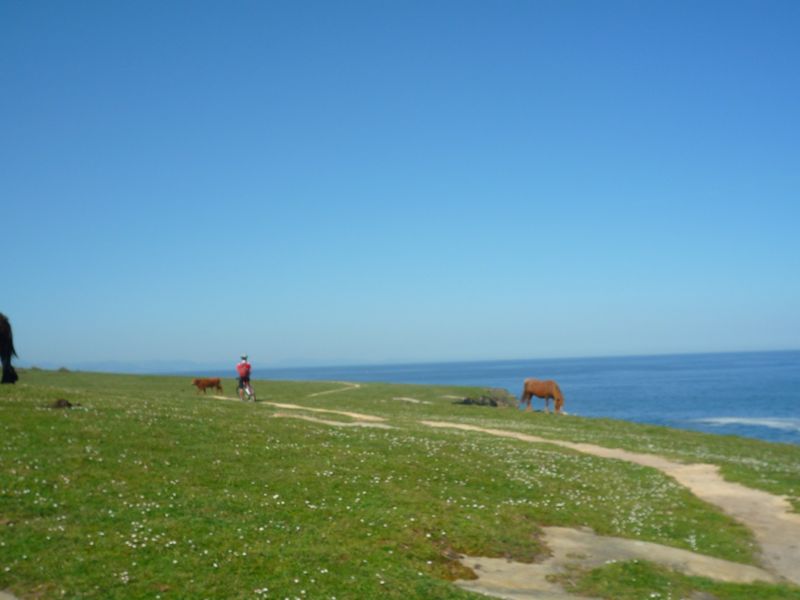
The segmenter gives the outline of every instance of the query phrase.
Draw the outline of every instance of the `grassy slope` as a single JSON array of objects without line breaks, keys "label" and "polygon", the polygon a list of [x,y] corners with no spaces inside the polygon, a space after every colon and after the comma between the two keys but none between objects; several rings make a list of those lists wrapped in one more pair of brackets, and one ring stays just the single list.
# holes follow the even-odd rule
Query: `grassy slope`
[{"label": "grassy slope", "polygon": [[[609,421],[522,414],[516,411],[454,405],[442,396],[475,389],[373,384],[335,394],[308,397],[313,393],[338,387],[328,383],[256,382],[260,399],[385,416],[396,429],[336,428],[299,420],[270,418],[277,408],[197,397],[186,378],[26,372],[19,386],[0,386],[0,589],[11,589],[21,596],[103,598],[256,598],[473,598],[446,581],[462,574],[449,552],[500,555],[531,561],[542,549],[536,541],[537,525],[587,525],[600,533],[645,539],[743,562],[754,561],[750,533],[652,469],[580,455],[560,448],[453,431],[432,430],[417,423],[424,418],[458,421],[722,464],[726,476],[777,493],[800,497],[800,448]],[[743,586],[749,597],[797,598],[795,588]],[[683,582],[693,589],[710,589],[721,598],[736,598],[730,587]],[[51,410],[43,407],[59,397],[83,405],[79,410]],[[600,582],[619,581],[618,573],[599,573]],[[395,397],[413,397],[431,404],[411,404]],[[654,577],[651,589],[666,591],[667,587]],[[603,584],[587,584],[587,592],[598,593]],[[233,395],[233,382],[225,381],[227,393]],[[606,597],[624,597],[618,588]]]}]

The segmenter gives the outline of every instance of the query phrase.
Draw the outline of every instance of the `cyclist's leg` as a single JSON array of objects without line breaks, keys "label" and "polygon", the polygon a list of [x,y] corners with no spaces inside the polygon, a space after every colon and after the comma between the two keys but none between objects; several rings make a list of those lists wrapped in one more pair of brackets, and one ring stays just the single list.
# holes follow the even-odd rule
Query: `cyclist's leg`
[{"label": "cyclist's leg", "polygon": [[238,390],[237,390],[240,400],[244,400],[244,382],[243,378],[239,377],[238,382]]}]

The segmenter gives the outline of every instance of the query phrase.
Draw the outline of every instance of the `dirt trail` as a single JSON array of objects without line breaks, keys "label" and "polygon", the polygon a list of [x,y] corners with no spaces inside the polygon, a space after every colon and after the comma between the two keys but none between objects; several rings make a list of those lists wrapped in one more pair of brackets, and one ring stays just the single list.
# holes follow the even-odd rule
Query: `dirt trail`
[{"label": "dirt trail", "polygon": [[[309,407],[287,403],[280,403],[264,401],[259,401],[257,405],[267,405],[285,409],[306,411],[323,413],[336,414],[349,417],[359,421],[372,422],[382,422],[387,420],[381,417],[359,413]],[[237,398],[228,397],[217,395],[211,395],[212,398],[231,401],[242,402]]]},{"label": "dirt trail", "polygon": [[346,386],[346,387],[314,393],[308,395],[307,397],[314,397],[328,394],[337,393],[354,389],[360,388],[362,386],[358,383],[342,382],[334,382],[340,384]]},{"label": "dirt trail", "polygon": [[336,414],[350,417],[359,421],[374,422],[382,422],[386,420],[385,418],[353,412],[307,407],[293,404],[268,402],[260,403],[286,409],[300,410],[323,413]]},{"label": "dirt trail", "polygon": [[543,541],[553,554],[545,560],[534,564],[517,563],[500,558],[474,557],[462,557],[461,562],[475,572],[479,578],[471,581],[463,580],[455,582],[461,587],[468,590],[503,598],[547,600],[575,600],[576,597],[564,591],[559,584],[549,580],[555,575],[563,573],[565,568],[573,566],[588,570],[616,561],[645,560],[659,563],[684,574],[708,577],[717,580],[736,583],[751,583],[755,581],[778,582],[778,577],[756,567],[735,563],[653,543],[613,537],[598,536],[589,531],[558,527],[543,527]]},{"label": "dirt trail", "polygon": [[380,423],[376,422],[359,420],[348,422],[326,420],[300,414],[292,413],[279,413],[281,412],[272,414],[273,417],[282,418],[291,418],[300,419],[312,422],[331,426],[342,427],[366,427],[388,429],[393,429],[393,427],[384,423]]},{"label": "dirt trail", "polygon": [[393,397],[392,399],[397,401],[401,401],[409,403],[418,404],[432,404],[428,401],[420,400],[415,398],[407,397]]},{"label": "dirt trail", "polygon": [[720,508],[726,513],[752,530],[762,549],[761,559],[765,569],[796,584],[800,584],[800,515],[791,511],[791,505],[785,498],[726,481],[721,477],[718,466],[705,464],[682,464],[654,455],[636,453],[618,449],[612,449],[585,443],[576,443],[548,439],[516,432],[482,428],[465,424],[431,421],[422,421],[427,426],[473,431],[531,442],[553,444],[600,457],[623,460],[658,469],[675,479],[703,500]]}]

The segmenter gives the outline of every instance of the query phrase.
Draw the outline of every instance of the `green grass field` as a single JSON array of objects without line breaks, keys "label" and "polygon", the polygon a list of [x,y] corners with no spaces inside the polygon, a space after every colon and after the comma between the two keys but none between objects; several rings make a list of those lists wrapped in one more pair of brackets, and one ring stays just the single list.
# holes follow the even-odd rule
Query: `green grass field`
[{"label": "green grass field", "polygon": [[[0,386],[0,588],[23,598],[421,598],[481,598],[450,583],[471,573],[453,559],[454,553],[501,556],[529,562],[546,550],[536,538],[539,525],[588,526],[600,534],[642,539],[740,562],[754,563],[754,543],[749,531],[657,471],[620,461],[599,459],[547,444],[534,444],[469,432],[434,430],[419,423],[425,419],[438,419],[660,454],[685,461],[717,463],[727,479],[788,497],[800,508],[800,447],[603,420],[522,413],[518,410],[458,405],[445,396],[481,393],[469,388],[374,384],[323,395],[312,394],[344,387],[337,383],[255,381],[259,404],[229,402],[197,394],[187,378],[24,371],[17,386]],[[646,563],[613,565],[572,578],[574,592],[608,598],[683,598],[700,591],[715,599],[800,598],[797,586],[726,585],[677,575]],[[284,411],[266,403],[271,402],[383,416],[391,429],[334,426],[273,415]],[[81,407],[54,410],[47,406],[60,397]],[[343,415],[306,412],[307,416],[349,422]],[[234,396],[233,380],[224,381],[226,396]]]}]

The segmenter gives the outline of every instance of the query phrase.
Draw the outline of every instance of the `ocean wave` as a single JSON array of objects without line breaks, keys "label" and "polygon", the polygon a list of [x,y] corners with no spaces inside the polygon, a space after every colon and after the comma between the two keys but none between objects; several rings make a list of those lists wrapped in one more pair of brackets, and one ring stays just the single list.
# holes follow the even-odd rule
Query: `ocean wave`
[{"label": "ocean wave", "polygon": [[694,419],[695,422],[718,426],[737,425],[763,427],[788,431],[795,431],[800,432],[800,419],[794,418],[762,418],[732,417],[714,417],[710,418]]}]

